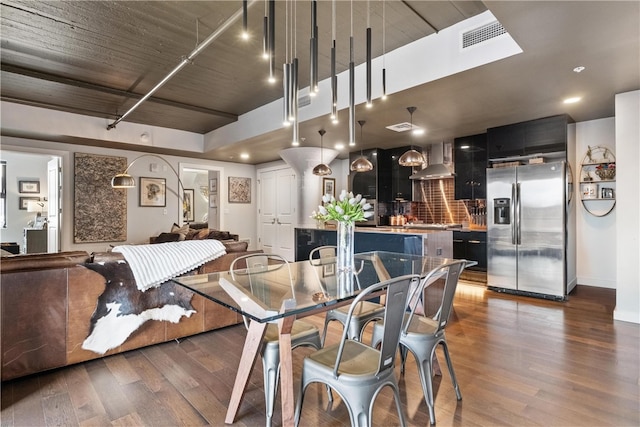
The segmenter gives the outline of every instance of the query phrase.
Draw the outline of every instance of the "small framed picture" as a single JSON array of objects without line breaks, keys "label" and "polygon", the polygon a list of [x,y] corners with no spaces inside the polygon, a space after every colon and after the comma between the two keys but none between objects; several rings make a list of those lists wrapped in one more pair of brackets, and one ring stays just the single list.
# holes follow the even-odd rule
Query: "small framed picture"
[{"label": "small framed picture", "polygon": [[19,197],[19,210],[28,210],[28,208],[29,202],[34,201],[40,201],[40,197]]},{"label": "small framed picture", "polygon": [[216,208],[218,207],[217,196],[218,198],[217,194],[210,194],[209,199],[209,207],[212,208]]},{"label": "small framed picture", "polygon": [[19,193],[33,193],[37,194],[40,193],[40,182],[38,181],[19,181]]},{"label": "small framed picture", "polygon": [[322,195],[324,195],[328,194],[334,197],[335,197],[335,179],[333,178],[323,178],[322,185],[322,191],[323,189]]},{"label": "small framed picture", "polygon": [[212,178],[214,179],[210,179],[209,184],[209,188],[210,194],[217,194],[218,190],[218,179],[216,178]]},{"label": "small framed picture", "polygon": [[139,194],[139,205],[142,207],[166,207],[166,179],[162,178],[158,178],[140,177]]},{"label": "small framed picture", "polygon": [[185,189],[183,193],[183,221],[188,222],[192,222],[195,220],[194,203],[194,189]]}]

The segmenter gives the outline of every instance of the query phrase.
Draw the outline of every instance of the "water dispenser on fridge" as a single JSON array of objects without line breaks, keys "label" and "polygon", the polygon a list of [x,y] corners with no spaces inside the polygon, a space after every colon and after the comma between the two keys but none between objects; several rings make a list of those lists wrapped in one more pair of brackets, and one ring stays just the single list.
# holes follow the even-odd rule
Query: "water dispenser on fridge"
[{"label": "water dispenser on fridge", "polygon": [[494,224],[510,224],[510,204],[511,200],[508,198],[494,198]]}]

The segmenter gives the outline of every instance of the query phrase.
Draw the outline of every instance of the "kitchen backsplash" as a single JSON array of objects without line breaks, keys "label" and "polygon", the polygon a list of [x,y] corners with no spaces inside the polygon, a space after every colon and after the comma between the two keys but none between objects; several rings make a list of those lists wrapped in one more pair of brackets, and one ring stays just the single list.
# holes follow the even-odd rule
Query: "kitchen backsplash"
[{"label": "kitchen backsplash", "polygon": [[449,179],[421,181],[415,185],[420,191],[413,197],[423,201],[403,202],[396,202],[379,205],[379,215],[395,215],[404,214],[410,222],[416,220],[425,223],[473,223],[483,216],[486,203],[485,199],[471,200],[454,200],[454,179]]}]

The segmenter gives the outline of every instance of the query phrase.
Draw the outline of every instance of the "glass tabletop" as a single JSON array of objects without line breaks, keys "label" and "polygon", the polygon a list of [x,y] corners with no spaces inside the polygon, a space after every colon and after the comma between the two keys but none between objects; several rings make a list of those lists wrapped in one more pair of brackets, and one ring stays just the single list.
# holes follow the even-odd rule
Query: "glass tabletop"
[{"label": "glass tabletop", "polygon": [[[353,299],[360,291],[368,286],[388,279],[410,274],[417,274],[423,277],[439,266],[454,260],[445,258],[425,257],[418,255],[376,251],[355,254],[355,274],[352,281],[339,280],[334,259],[323,260],[312,263],[307,260],[284,264],[269,264],[266,268],[258,270],[242,268],[233,273],[225,272],[180,277],[172,280],[197,293],[230,309],[259,322],[271,322],[286,316],[299,314],[309,311],[320,311],[328,309],[333,305]],[[474,264],[468,261],[467,266]]]}]

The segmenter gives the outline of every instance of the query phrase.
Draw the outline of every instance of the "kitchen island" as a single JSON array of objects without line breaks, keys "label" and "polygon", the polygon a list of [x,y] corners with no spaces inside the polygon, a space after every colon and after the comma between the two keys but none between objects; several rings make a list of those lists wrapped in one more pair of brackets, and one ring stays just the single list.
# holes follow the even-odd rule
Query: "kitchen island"
[{"label": "kitchen island", "polygon": [[[407,227],[356,227],[355,231],[354,250],[357,253],[372,251],[385,251],[427,256],[453,258],[453,235],[451,230],[439,230],[415,229]],[[336,229],[328,227],[324,229],[316,228],[295,228],[295,261],[307,260],[310,252],[317,247],[327,245],[336,245]]]}]

